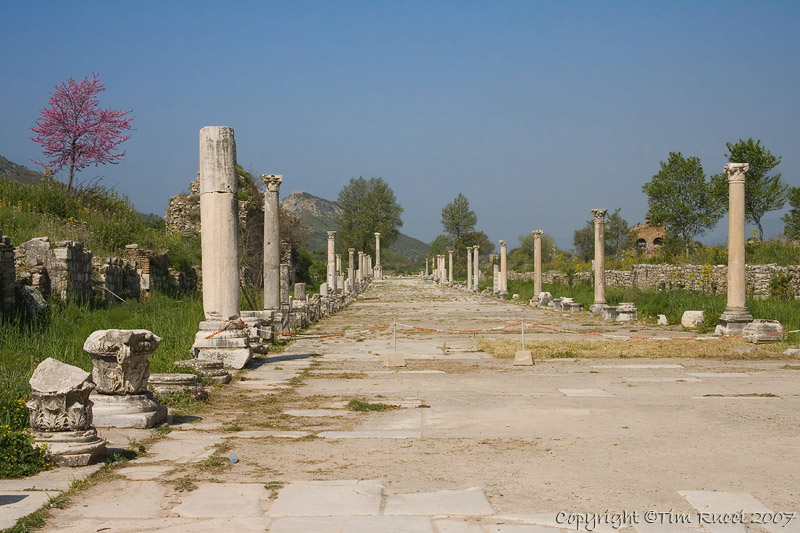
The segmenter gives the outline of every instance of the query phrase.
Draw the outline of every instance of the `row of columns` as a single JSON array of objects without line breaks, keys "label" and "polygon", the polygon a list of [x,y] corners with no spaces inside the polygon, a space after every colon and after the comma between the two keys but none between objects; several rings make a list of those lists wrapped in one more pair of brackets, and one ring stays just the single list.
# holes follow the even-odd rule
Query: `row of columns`
[{"label": "row of columns", "polygon": [[375,265],[373,265],[372,257],[362,251],[358,251],[357,262],[354,248],[348,248],[348,258],[347,279],[345,280],[342,271],[342,264],[341,255],[335,253],[335,241],[336,231],[327,231],[328,240],[327,245],[327,288],[332,295],[338,291],[351,292],[355,291],[355,283],[361,283],[370,278],[375,277],[379,280],[382,276],[382,269],[380,265],[380,233],[375,233],[376,243],[376,252]]}]

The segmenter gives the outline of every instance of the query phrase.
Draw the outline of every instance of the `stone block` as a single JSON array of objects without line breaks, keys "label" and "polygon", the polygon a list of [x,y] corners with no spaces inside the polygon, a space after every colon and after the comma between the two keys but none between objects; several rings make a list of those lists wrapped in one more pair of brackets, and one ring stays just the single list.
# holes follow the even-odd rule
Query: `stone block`
[{"label": "stone block", "polygon": [[400,353],[392,352],[387,352],[384,357],[384,367],[405,367],[406,363],[404,355]]},{"label": "stone block", "polygon": [[704,311],[685,311],[681,319],[681,324],[684,328],[691,329],[695,329],[701,325],[705,318]]},{"label": "stone block", "polygon": [[785,339],[784,327],[778,320],[772,320],[757,319],[743,327],[742,336],[745,342],[757,344],[766,343],[773,343]]},{"label": "stone block", "polygon": [[528,350],[518,351],[515,354],[515,358],[513,364],[515,366],[533,366],[534,364],[532,352]]},{"label": "stone block", "polygon": [[114,395],[99,394],[95,392],[89,397],[93,402],[93,418],[95,427],[118,427],[141,428],[152,428],[164,422],[167,416],[167,407],[159,404],[148,394]]},{"label": "stone block", "polygon": [[665,326],[668,325],[668,320],[665,314],[659,314],[658,317],[657,325],[661,325]]}]

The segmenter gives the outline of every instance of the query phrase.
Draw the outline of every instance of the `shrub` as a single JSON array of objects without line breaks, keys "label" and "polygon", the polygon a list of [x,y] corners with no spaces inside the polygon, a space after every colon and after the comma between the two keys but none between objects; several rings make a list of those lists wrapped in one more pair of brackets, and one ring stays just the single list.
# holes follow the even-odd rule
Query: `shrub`
[{"label": "shrub", "polygon": [[3,459],[0,463],[0,478],[17,478],[32,475],[42,470],[49,468],[52,464],[47,455],[46,446],[40,447],[34,446],[33,436],[25,429],[21,430],[12,428],[9,424],[0,424],[0,455]]}]

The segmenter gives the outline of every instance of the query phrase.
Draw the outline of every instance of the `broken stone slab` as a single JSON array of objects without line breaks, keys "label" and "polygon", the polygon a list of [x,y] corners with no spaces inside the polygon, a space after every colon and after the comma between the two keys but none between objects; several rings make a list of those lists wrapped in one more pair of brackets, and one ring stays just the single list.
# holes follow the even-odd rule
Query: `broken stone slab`
[{"label": "broken stone slab", "polygon": [[789,348],[783,352],[783,355],[791,356],[796,357],[800,357],[800,349],[794,348]]},{"label": "broken stone slab", "polygon": [[548,307],[553,299],[552,294],[548,292],[540,292],[537,298],[537,307]]},{"label": "broken stone slab", "polygon": [[193,388],[197,387],[197,376],[193,374],[179,373],[158,373],[156,374],[151,374],[149,384],[156,394],[167,394],[175,392],[182,392],[189,388]]},{"label": "broken stone slab", "polygon": [[742,336],[745,342],[756,344],[772,343],[780,341],[785,339],[784,327],[779,321],[775,320],[756,319],[745,325],[742,332]]},{"label": "broken stone slab", "polygon": [[173,365],[179,368],[189,368],[200,374],[204,378],[210,382],[216,384],[228,384],[231,380],[231,374],[225,369],[222,361],[198,359],[191,359],[189,360],[176,361]]},{"label": "broken stone slab", "polygon": [[691,329],[696,329],[701,325],[705,318],[704,311],[685,311],[682,316],[681,320],[681,324],[684,328]]},{"label": "broken stone slab", "polygon": [[97,436],[96,430],[92,425],[92,401],[88,398],[95,386],[91,381],[89,373],[51,358],[47,358],[37,366],[29,382],[31,389],[31,399],[25,404],[29,410],[33,437],[36,445],[47,444],[48,451],[57,465],[72,466],[84,466],[104,456],[106,449],[106,442]]},{"label": "broken stone slab", "polygon": [[611,321],[616,321],[618,315],[617,306],[605,305],[602,309],[602,315],[603,319]]},{"label": "broken stone slab", "polygon": [[663,325],[664,326],[669,325],[667,317],[663,314],[659,314],[658,317],[657,321],[657,325],[661,326]]},{"label": "broken stone slab", "polygon": [[384,511],[384,515],[409,515],[480,516],[490,515],[494,512],[482,489],[478,487],[473,487],[463,490],[447,490],[406,494],[388,495]]},{"label": "broken stone slab", "polygon": [[93,412],[95,425],[99,427],[122,427],[145,428],[154,427],[165,421],[167,416],[167,408],[161,405],[152,397],[147,388],[150,374],[148,357],[161,343],[162,339],[147,330],[123,330],[112,329],[94,331],[84,343],[84,350],[90,355],[93,365],[92,375],[97,387],[90,396],[94,404]]}]

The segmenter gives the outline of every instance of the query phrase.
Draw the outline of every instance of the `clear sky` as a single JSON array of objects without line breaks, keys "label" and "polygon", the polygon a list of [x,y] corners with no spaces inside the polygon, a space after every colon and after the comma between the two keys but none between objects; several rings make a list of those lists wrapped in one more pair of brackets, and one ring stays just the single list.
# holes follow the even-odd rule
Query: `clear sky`
[{"label": "clear sky", "polygon": [[[198,132],[204,125],[227,125],[235,128],[239,163],[254,173],[283,173],[282,197],[297,189],[333,200],[351,177],[382,177],[391,185],[405,210],[403,232],[428,242],[441,232],[441,208],[462,191],[478,215],[478,229],[515,247],[518,237],[539,228],[554,236],[561,247],[572,247],[572,233],[590,219],[590,208],[618,208],[631,225],[642,220],[648,205],[641,188],[672,150],[700,157],[707,175],[722,172],[726,142],[753,136],[784,159],[778,168],[787,184],[800,186],[800,29],[800,2],[792,1],[566,1],[250,1],[37,2],[0,0],[0,155],[29,166],[41,155],[29,132],[54,86],[71,76],[78,79],[97,71],[107,88],[100,101],[106,107],[133,109],[134,128],[123,163],[88,168],[77,175],[83,181],[99,176],[128,196],[139,210],[163,214],[169,197],[186,190],[198,167]],[[765,217],[767,235],[782,231],[781,212]],[[725,219],[705,240],[711,243],[726,241]]]}]

